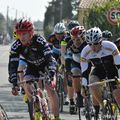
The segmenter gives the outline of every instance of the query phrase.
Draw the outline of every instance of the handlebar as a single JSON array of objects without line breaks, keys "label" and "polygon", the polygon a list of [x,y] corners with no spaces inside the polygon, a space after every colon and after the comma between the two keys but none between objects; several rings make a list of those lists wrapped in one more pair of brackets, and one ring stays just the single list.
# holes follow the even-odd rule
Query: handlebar
[{"label": "handlebar", "polygon": [[50,81],[50,80],[49,76],[43,76],[45,77],[41,77],[35,78],[37,77],[30,78],[27,80],[20,81],[17,83],[18,85],[26,83],[34,82],[35,81],[44,80],[48,82]]},{"label": "handlebar", "polygon": [[120,83],[120,79],[119,78],[116,78],[112,79],[102,79],[102,81],[98,82],[93,82],[95,83],[88,84],[88,87],[96,85],[100,85],[111,82],[115,81],[119,83]]}]

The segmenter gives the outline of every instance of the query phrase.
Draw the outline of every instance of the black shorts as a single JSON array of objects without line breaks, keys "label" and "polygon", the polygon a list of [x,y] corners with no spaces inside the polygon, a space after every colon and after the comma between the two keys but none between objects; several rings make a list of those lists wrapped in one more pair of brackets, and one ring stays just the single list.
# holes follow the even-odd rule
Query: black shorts
[{"label": "black shorts", "polygon": [[29,64],[28,65],[25,72],[25,76],[31,75],[37,78],[40,77],[42,71],[43,74],[44,73],[47,71],[47,68],[42,66],[37,67],[37,66]]}]

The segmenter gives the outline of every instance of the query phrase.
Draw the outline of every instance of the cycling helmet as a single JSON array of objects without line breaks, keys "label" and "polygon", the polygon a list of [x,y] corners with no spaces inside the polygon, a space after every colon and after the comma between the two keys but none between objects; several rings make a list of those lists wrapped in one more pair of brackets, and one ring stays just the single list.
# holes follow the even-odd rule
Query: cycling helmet
[{"label": "cycling helmet", "polygon": [[64,23],[60,23],[62,22],[58,23],[57,23],[54,28],[54,33],[59,33],[57,34],[61,33],[64,33],[66,31],[66,27],[65,27]]},{"label": "cycling helmet", "polygon": [[32,22],[27,20],[22,20],[24,19],[21,20],[17,23],[15,27],[16,33],[26,31],[33,31],[34,28]]},{"label": "cycling helmet", "polygon": [[74,20],[71,20],[67,25],[67,30],[70,31],[73,27],[80,26],[79,22]]},{"label": "cycling helmet", "polygon": [[85,30],[84,26],[77,26],[73,28],[72,29],[70,32],[71,37],[72,39],[77,38],[83,38],[85,31]]},{"label": "cycling helmet", "polygon": [[117,38],[114,43],[115,43],[115,44],[120,42],[120,38]]},{"label": "cycling helmet", "polygon": [[108,38],[108,39],[112,37],[112,35],[111,31],[106,30],[102,32],[102,37],[104,38]]},{"label": "cycling helmet", "polygon": [[88,44],[91,44],[100,42],[102,39],[101,40],[102,36],[102,31],[97,27],[93,27],[95,28],[92,28],[86,31],[85,35],[85,39]]}]

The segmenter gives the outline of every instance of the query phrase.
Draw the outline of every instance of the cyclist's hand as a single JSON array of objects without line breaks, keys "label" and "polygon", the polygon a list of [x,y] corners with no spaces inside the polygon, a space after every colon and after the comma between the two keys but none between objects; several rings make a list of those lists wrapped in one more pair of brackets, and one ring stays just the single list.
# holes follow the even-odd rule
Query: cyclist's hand
[{"label": "cyclist's hand", "polygon": [[16,96],[20,93],[18,91],[20,90],[18,86],[13,86],[12,89],[11,93],[12,91],[12,95]]}]

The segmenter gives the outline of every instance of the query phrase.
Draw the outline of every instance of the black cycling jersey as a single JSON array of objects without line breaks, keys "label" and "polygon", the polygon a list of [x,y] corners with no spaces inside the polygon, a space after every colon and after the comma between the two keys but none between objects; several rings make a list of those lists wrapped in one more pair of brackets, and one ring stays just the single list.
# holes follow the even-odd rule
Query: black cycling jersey
[{"label": "black cycling jersey", "polygon": [[78,49],[73,43],[70,48],[73,54],[81,53],[82,49],[88,44],[85,42],[83,42]]},{"label": "black cycling jersey", "polygon": [[52,53],[50,48],[48,44],[44,38],[42,36],[34,35],[32,39],[32,41],[31,45],[26,47],[27,46],[23,46],[21,42],[19,41],[21,40],[17,40],[12,44],[10,52],[9,61],[9,66],[8,71],[9,69],[9,75],[11,75],[15,73],[17,74],[17,70],[19,61],[20,54],[21,55],[26,59],[27,63],[33,66],[33,68],[37,68],[41,70],[43,68],[46,66],[48,67],[48,70],[53,70],[51,71],[55,70],[55,63],[54,65],[55,61],[53,57],[52,58]]}]

